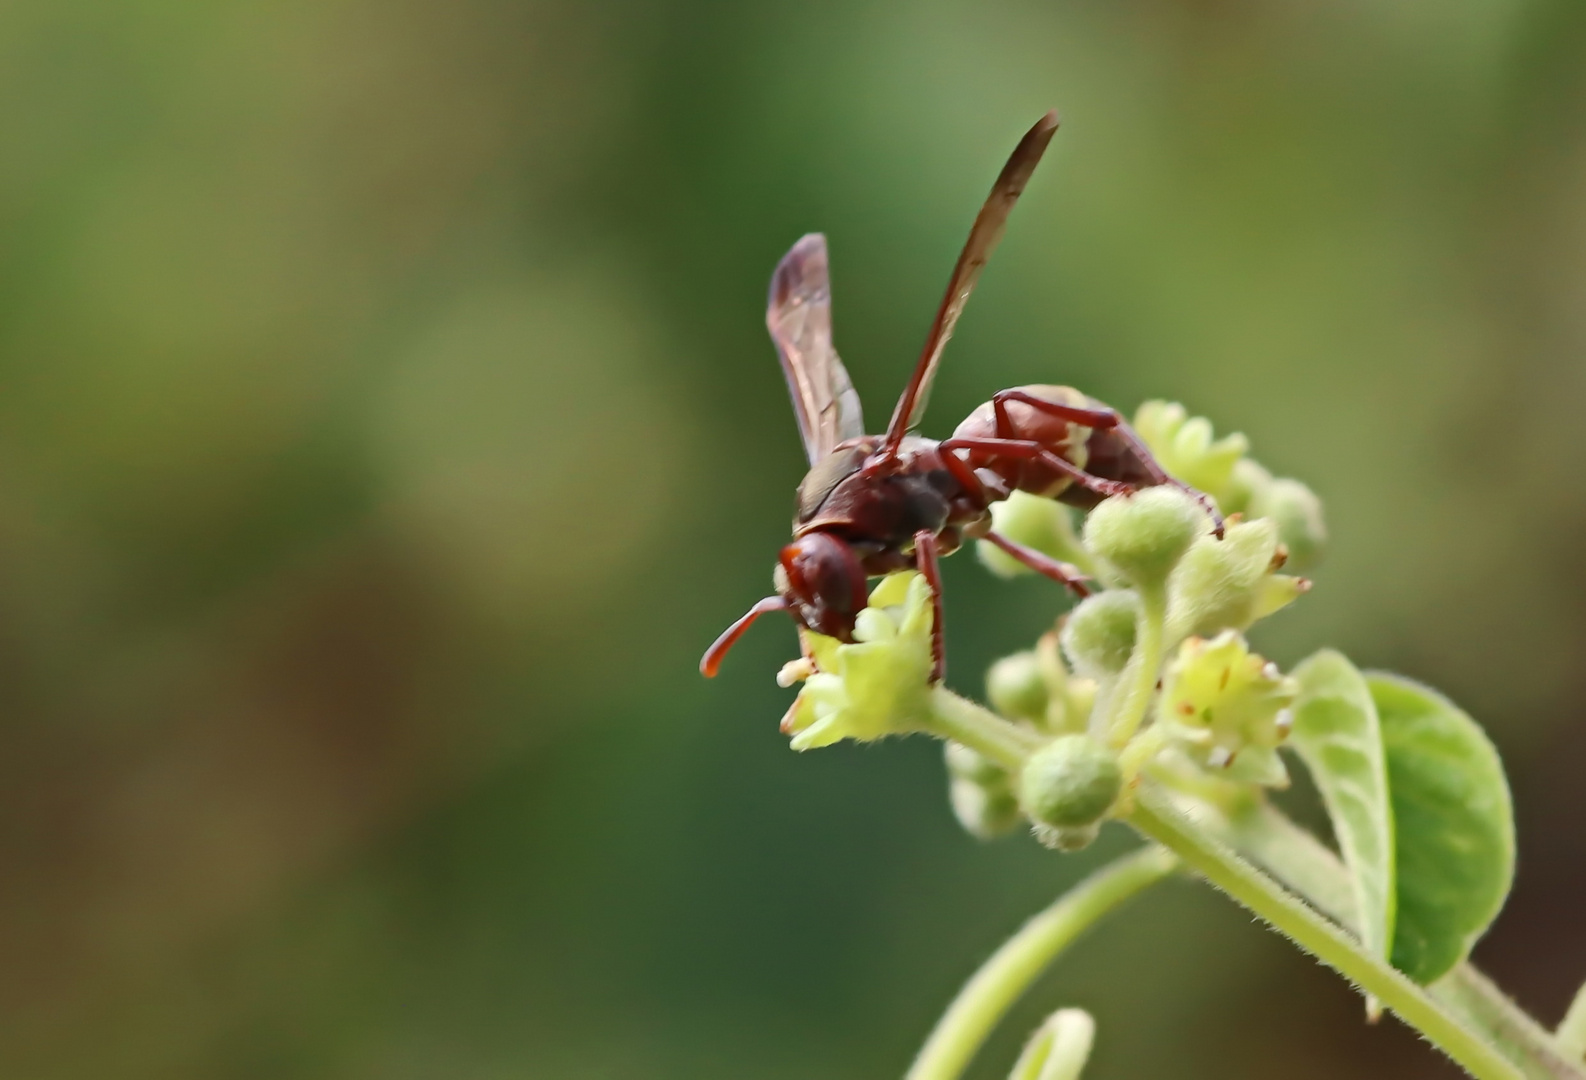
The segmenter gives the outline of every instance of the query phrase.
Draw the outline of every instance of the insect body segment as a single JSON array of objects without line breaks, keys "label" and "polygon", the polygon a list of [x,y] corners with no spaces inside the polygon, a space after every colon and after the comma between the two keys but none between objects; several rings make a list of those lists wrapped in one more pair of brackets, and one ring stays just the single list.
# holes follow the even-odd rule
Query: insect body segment
[{"label": "insect body segment", "polygon": [[[938,561],[970,539],[984,539],[1080,595],[1088,593],[1079,571],[994,532],[989,507],[1019,490],[1086,508],[1139,487],[1173,482],[1117,412],[1072,388],[1039,384],[1001,391],[971,413],[949,439],[940,442],[909,433],[921,415],[943,349],[984,263],[1000,237],[1009,212],[1057,127],[1056,113],[1049,113],[1022,138],[975,221],[919,360],[884,436],[864,434],[859,400],[832,343],[828,254],[824,237],[813,233],[800,239],[777,266],[769,294],[767,324],[781,360],[811,468],[798,488],[792,542],[782,549],[775,575],[776,595],[762,600],[718,638],[701,661],[702,673],[713,676],[726,652],[761,613],[786,609],[801,627],[848,643],[868,597],[866,579],[913,567],[927,577],[936,605],[933,635],[934,680],[945,675]],[[1215,520],[1216,508],[1200,496]]]}]

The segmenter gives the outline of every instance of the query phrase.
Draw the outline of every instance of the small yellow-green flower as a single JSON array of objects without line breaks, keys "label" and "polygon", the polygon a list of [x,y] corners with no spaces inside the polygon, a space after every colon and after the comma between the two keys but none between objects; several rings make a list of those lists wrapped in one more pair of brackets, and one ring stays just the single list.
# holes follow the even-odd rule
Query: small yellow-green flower
[{"label": "small yellow-green flower", "polygon": [[804,630],[804,645],[814,664],[802,659],[784,667],[778,680],[783,686],[803,680],[804,686],[782,722],[782,731],[792,736],[791,745],[796,751],[826,746],[846,738],[864,741],[921,730],[927,714],[932,666],[931,641],[933,614],[930,587],[919,573],[907,572],[888,576],[872,591],[868,607],[859,614],[852,645]]},{"label": "small yellow-green flower", "polygon": [[1275,750],[1286,737],[1292,722],[1291,707],[1299,690],[1297,682],[1250,649],[1241,635],[1229,629],[1210,640],[1194,637],[1185,641],[1165,673],[1159,706],[1159,721],[1172,742],[1203,767],[1229,771],[1236,778],[1272,786],[1286,786],[1288,776]]}]

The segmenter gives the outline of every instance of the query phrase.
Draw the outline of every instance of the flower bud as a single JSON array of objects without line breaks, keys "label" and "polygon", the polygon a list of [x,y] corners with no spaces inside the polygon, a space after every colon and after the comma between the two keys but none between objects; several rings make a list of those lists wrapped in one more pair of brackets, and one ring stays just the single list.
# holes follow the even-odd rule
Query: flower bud
[{"label": "flower bud", "polygon": [[1075,678],[1068,681],[1063,692],[1064,705],[1061,725],[1051,725],[1053,731],[1085,731],[1094,710],[1099,690],[1097,680],[1090,678]]},{"label": "flower bud", "polygon": [[1071,827],[1056,827],[1038,823],[1032,824],[1032,834],[1039,843],[1050,849],[1065,853],[1075,853],[1083,850],[1092,844],[1099,836],[1101,822],[1096,822],[1088,825]]},{"label": "flower bud", "polygon": [[1169,484],[1146,488],[1129,495],[1111,497],[1092,510],[1085,523],[1084,537],[1087,548],[1101,557],[1134,585],[1147,586],[1162,582],[1197,537],[1210,530],[1210,520],[1205,510],[1187,493]]},{"label": "flower bud", "polygon": [[1019,779],[1019,801],[1034,823],[1060,830],[1080,829],[1098,824],[1116,802],[1122,786],[1122,773],[1116,754],[1087,735],[1064,735],[1053,740],[1033,753],[1027,761]]},{"label": "flower bud", "polygon": [[[1072,677],[1061,655],[1058,630],[1054,629],[1042,635],[1034,651],[1041,674],[1048,690],[1048,699],[1044,722],[1045,729],[1054,733],[1078,732],[1085,729],[1093,704],[1096,684],[1093,679]],[[1059,627],[1067,622],[1060,619]]]},{"label": "flower bud", "polygon": [[1302,579],[1274,575],[1273,571],[1284,562],[1276,523],[1266,518],[1252,521],[1229,521],[1222,541],[1208,535],[1197,540],[1176,567],[1169,581],[1168,627],[1170,639],[1190,634],[1211,636],[1229,628],[1241,630],[1292,601],[1310,586]]},{"label": "flower bud", "polygon": [[1141,608],[1138,595],[1131,590],[1109,590],[1087,598],[1070,613],[1061,632],[1061,646],[1076,671],[1091,678],[1102,679],[1116,674],[1124,668],[1133,652]]},{"label": "flower bud", "polygon": [[1247,514],[1250,506],[1257,493],[1264,490],[1273,480],[1271,473],[1252,458],[1244,457],[1235,463],[1223,494],[1218,496],[1219,507],[1226,515]]},{"label": "flower bud", "polygon": [[[1072,512],[1058,501],[1015,490],[1008,499],[991,504],[992,528],[1003,536],[1063,562],[1084,562],[1085,556],[1074,531]],[[984,566],[1000,577],[1010,578],[1035,572],[989,541],[977,541],[977,556]]]},{"label": "flower bud", "polygon": [[1007,1080],[1079,1080],[1089,1057],[1094,1040],[1096,1025],[1089,1013],[1079,1008],[1064,1008],[1054,1013],[1033,1033]]},{"label": "flower bud", "polygon": [[1238,432],[1215,440],[1210,420],[1200,417],[1190,417],[1182,404],[1148,400],[1137,410],[1134,427],[1170,475],[1213,497],[1226,512],[1233,512],[1226,501],[1229,494],[1234,471],[1248,449],[1248,440]]},{"label": "flower bud", "polygon": [[1288,550],[1290,563],[1295,569],[1304,570],[1315,565],[1321,558],[1328,539],[1320,500],[1305,484],[1295,479],[1278,478],[1253,494],[1249,508],[1251,515],[1270,519],[1276,523],[1279,538]]},{"label": "flower bud", "polygon": [[971,748],[951,740],[944,742],[944,758],[948,773],[952,777],[965,780],[983,786],[1008,786],[1012,783],[1005,768]]},{"label": "flower bud", "polygon": [[977,839],[990,840],[1006,834],[1014,829],[1022,819],[1022,812],[1010,786],[986,786],[961,778],[955,777],[950,780],[949,800],[955,816],[964,830]]},{"label": "flower bud", "polygon": [[1192,759],[1208,769],[1229,770],[1230,777],[1278,787],[1287,785],[1287,774],[1274,751],[1286,737],[1293,720],[1290,709],[1298,692],[1298,684],[1261,656],[1251,653],[1241,635],[1229,629],[1211,640],[1193,637],[1184,642],[1164,675],[1158,714],[1167,734]]},{"label": "flower bud", "polygon": [[1038,724],[1045,723],[1050,693],[1040,662],[1033,651],[1023,651],[1000,659],[989,668],[986,678],[987,697],[994,709],[1005,717],[1028,720]]}]

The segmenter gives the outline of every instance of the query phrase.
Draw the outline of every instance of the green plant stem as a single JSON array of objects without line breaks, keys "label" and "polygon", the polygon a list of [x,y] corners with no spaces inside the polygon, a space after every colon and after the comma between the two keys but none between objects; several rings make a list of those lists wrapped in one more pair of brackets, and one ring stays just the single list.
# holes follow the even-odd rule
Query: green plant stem
[{"label": "green plant stem", "polygon": [[1032,919],[997,950],[968,981],[936,1025],[907,1073],[906,1080],[956,1080],[1006,1011],[1053,959],[1097,920],[1150,885],[1171,873],[1179,860],[1153,845],[1123,857],[1085,879]]},{"label": "green plant stem", "polygon": [[1162,665],[1164,629],[1166,614],[1166,590],[1162,583],[1138,587],[1141,604],[1136,645],[1126,667],[1120,677],[1122,684],[1112,697],[1112,715],[1107,718],[1104,730],[1107,743],[1120,751],[1132,738],[1142,723],[1155,692]]},{"label": "green plant stem", "polygon": [[1586,1056],[1586,986],[1582,986],[1574,998],[1556,1033],[1557,1043],[1561,1053],[1571,1062],[1578,1063]]},{"label": "green plant stem", "polygon": [[1144,786],[1127,820],[1143,834],[1177,854],[1183,862],[1305,950],[1372,995],[1479,1080],[1525,1080],[1522,1071],[1413,982],[1381,960],[1369,954],[1346,933],[1172,808],[1158,793]]},{"label": "green plant stem", "polygon": [[1457,966],[1450,974],[1427,989],[1431,996],[1470,1025],[1485,1033],[1495,1046],[1534,1080],[1586,1080],[1586,1072],[1577,1056],[1572,1059],[1564,1054],[1550,1032],[1525,1012],[1467,960]]},{"label": "green plant stem", "polygon": [[961,743],[1003,766],[1017,776],[1030,752],[1044,741],[1038,733],[1014,724],[977,704],[938,686],[932,690],[930,698],[930,715],[927,719],[927,730],[932,734]]}]

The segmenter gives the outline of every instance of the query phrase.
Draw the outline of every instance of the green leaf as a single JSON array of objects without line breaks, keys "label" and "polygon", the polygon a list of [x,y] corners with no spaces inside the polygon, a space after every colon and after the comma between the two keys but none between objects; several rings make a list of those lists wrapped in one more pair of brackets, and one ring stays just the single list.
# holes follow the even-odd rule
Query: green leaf
[{"label": "green leaf", "polygon": [[1473,719],[1438,693],[1402,677],[1373,672],[1366,680],[1379,715],[1391,789],[1398,844],[1398,919],[1391,956],[1393,965],[1423,984],[1436,980],[1463,960],[1500,910],[1512,884],[1516,849],[1510,792],[1496,750]]},{"label": "green leaf", "polygon": [[1373,955],[1388,960],[1394,939],[1399,890],[1396,886],[1395,819],[1379,715],[1366,680],[1347,658],[1332,650],[1322,650],[1301,664],[1292,674],[1300,683],[1291,742],[1314,778],[1328,810],[1342,856],[1350,871],[1362,942]]}]

